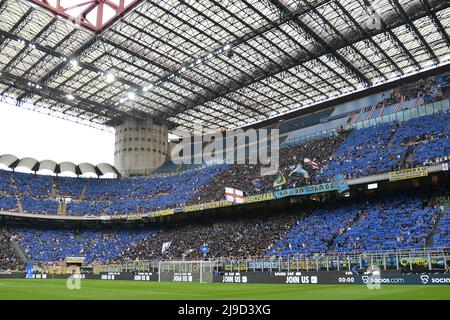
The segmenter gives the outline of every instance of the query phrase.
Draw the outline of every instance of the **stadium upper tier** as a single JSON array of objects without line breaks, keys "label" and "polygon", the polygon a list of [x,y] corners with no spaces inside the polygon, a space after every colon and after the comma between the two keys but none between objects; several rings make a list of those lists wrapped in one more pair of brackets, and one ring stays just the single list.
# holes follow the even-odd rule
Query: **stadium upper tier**
[{"label": "stadium upper tier", "polygon": [[[434,248],[438,249],[449,248],[450,238],[448,218],[450,211],[448,204],[444,205],[432,196],[418,196],[405,193],[392,196],[381,196],[370,201],[364,199],[346,200],[327,204],[305,212],[279,212],[275,214],[269,210],[248,215],[204,217],[201,221],[193,222],[184,221],[151,229],[147,228],[138,230],[127,228],[95,229],[91,227],[62,228],[41,226],[37,227],[11,226],[7,230],[0,230],[3,239],[0,243],[5,249],[0,257],[3,267],[18,260],[14,252],[6,249],[12,242],[19,245],[18,249],[32,262],[39,263],[64,260],[67,256],[83,256],[87,264],[98,262],[123,262],[139,260],[195,260],[205,258],[216,259],[234,257],[243,258],[269,256],[284,256],[326,254],[344,254],[409,249]],[[209,247],[206,254],[199,249],[204,246]]]},{"label": "stadium upper tier", "polygon": [[[261,165],[230,165],[224,164],[203,167],[170,175],[160,176],[114,179],[97,179],[44,176],[4,171],[0,171],[0,210],[33,213],[79,215],[108,215],[142,213],[150,212],[192,204],[204,203],[224,199],[224,187],[234,187],[250,195],[272,191],[276,176],[260,176]],[[343,174],[347,179],[383,173],[400,169],[443,162],[448,160],[450,153],[450,112],[443,112],[406,120],[378,124],[371,127],[340,133],[333,136],[301,144],[289,146],[280,150],[280,171],[287,178],[283,188],[295,187],[328,181],[338,174]],[[66,204],[59,204],[60,198],[66,198]]]}]

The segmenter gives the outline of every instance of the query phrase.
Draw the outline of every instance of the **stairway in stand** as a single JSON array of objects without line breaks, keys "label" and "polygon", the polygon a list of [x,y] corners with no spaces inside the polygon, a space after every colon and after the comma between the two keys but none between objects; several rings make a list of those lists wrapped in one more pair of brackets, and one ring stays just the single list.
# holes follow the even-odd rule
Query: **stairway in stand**
[{"label": "stairway in stand", "polygon": [[434,223],[432,230],[429,235],[426,242],[426,247],[429,248],[433,247],[434,243],[434,239],[435,235],[439,229],[439,226],[441,218],[444,212],[450,208],[450,202],[445,202],[443,203],[439,203],[440,207],[438,211],[439,212]]},{"label": "stairway in stand", "polygon": [[84,197],[87,187],[88,179],[86,179],[86,181],[84,183],[82,190],[78,199],[80,201],[81,201],[85,198]]},{"label": "stairway in stand", "polygon": [[15,194],[17,202],[17,206],[20,213],[24,213],[23,207],[22,200],[21,196],[17,187],[17,185],[14,179],[13,175],[10,175],[11,185],[14,189],[15,190]]},{"label": "stairway in stand", "polygon": [[67,203],[65,201],[61,201],[58,203],[58,207],[57,214],[60,215],[66,215],[67,207]]}]

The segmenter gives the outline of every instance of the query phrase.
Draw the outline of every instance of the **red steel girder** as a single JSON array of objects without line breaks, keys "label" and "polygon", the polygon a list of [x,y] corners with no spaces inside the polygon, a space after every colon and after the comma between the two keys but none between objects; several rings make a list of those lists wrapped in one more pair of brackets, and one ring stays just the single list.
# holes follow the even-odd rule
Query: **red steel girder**
[{"label": "red steel girder", "polygon": [[[131,10],[143,0],[80,0],[76,1],[62,0],[27,0],[50,11],[56,15],[63,17],[75,23],[85,27],[97,33],[100,33],[105,30]],[[82,10],[75,15],[71,14],[70,11],[77,8],[82,8]],[[110,8],[109,12],[113,12],[112,17],[106,17],[105,9]],[[90,13],[94,13],[89,17]]]}]

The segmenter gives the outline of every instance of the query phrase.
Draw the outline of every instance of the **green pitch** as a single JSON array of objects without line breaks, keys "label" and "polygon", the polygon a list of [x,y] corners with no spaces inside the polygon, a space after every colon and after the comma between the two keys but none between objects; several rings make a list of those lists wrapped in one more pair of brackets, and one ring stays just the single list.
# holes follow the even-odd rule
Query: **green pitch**
[{"label": "green pitch", "polygon": [[66,280],[57,279],[36,280],[18,279],[2,279],[0,283],[0,299],[38,299],[42,300],[51,299],[63,300],[98,299],[102,300],[119,299],[123,300],[130,299],[148,299],[152,300],[185,299],[230,299],[234,300],[257,299],[266,299],[270,300],[279,299],[375,299],[387,300],[392,299],[441,299],[450,300],[450,286],[446,285],[440,286],[400,286],[388,285],[382,286],[379,290],[375,289],[369,290],[366,286],[360,285],[290,285],[268,284],[228,284],[172,283],[120,281],[81,280],[81,290],[70,290],[66,288]]}]

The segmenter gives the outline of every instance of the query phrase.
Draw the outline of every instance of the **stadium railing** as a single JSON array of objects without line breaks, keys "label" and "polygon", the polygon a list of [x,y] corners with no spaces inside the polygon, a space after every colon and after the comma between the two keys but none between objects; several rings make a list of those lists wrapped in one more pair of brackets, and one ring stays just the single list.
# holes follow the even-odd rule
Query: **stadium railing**
[{"label": "stadium railing", "polygon": [[[376,266],[382,271],[388,270],[406,272],[445,272],[450,266],[450,248],[441,248],[437,249],[425,249],[386,251],[369,252],[333,255],[329,254],[278,256],[245,257],[233,258],[233,257],[210,259],[212,261],[217,261],[216,268],[217,272],[223,271],[254,272],[278,272],[285,271],[289,272],[302,271],[352,271],[355,267],[358,269],[364,269]],[[138,261],[119,262],[112,264],[96,265],[96,272],[150,272],[157,273],[162,261],[148,261],[142,260]]]}]

